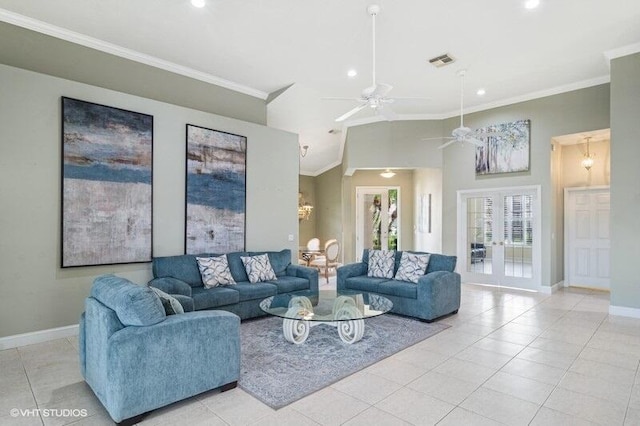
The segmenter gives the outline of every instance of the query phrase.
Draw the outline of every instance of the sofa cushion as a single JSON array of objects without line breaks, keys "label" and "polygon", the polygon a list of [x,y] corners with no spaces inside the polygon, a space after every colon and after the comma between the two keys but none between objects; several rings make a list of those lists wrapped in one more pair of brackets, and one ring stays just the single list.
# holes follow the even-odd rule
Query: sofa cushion
[{"label": "sofa cushion", "polygon": [[233,252],[227,254],[227,258],[230,270],[233,277],[236,283],[242,282],[249,281],[244,265],[241,259],[241,257],[250,255],[248,252]]},{"label": "sofa cushion", "polygon": [[263,299],[277,294],[277,287],[275,284],[264,282],[259,283],[255,283],[243,282],[244,283],[239,283],[232,288],[239,293],[239,301],[241,302],[249,300]]},{"label": "sofa cushion", "polygon": [[395,255],[395,251],[377,250],[371,250],[369,254],[368,265],[368,271],[367,275],[370,277],[383,278],[393,278],[394,274]]},{"label": "sofa cushion", "polygon": [[429,262],[430,254],[422,254],[407,252],[402,252],[400,264],[394,278],[397,280],[406,281],[414,283],[418,282],[419,278],[425,274]]},{"label": "sofa cushion", "polygon": [[166,317],[165,311],[159,298],[153,290],[149,287],[135,284],[126,279],[111,275],[103,275],[96,278],[91,289],[91,296],[109,308],[115,311],[121,323],[126,326],[146,326],[155,324],[163,321]]},{"label": "sofa cushion", "polygon": [[251,283],[255,283],[276,280],[277,277],[271,265],[268,255],[266,253],[260,255],[241,257],[241,261],[243,262],[248,278]]},{"label": "sofa cushion", "polygon": [[417,299],[417,285],[411,282],[395,280],[390,280],[379,283],[377,288],[377,292],[381,294],[400,297],[405,298]]},{"label": "sofa cushion", "polygon": [[428,267],[426,273],[430,273],[436,271],[443,271],[454,272],[456,264],[457,258],[456,256],[451,256],[439,254],[431,254]]},{"label": "sofa cushion", "polygon": [[222,306],[234,304],[239,302],[239,293],[233,289],[235,286],[233,287],[216,287],[209,289],[203,288],[205,287],[194,288],[192,296],[194,303],[194,308],[197,310],[206,309],[210,309]]},{"label": "sofa cushion", "polygon": [[192,255],[181,255],[177,256],[154,257],[152,263],[153,274],[154,278],[169,277],[176,278],[187,283],[192,287],[203,286],[200,271],[197,264],[196,256]]},{"label": "sofa cushion", "polygon": [[234,285],[236,282],[230,272],[228,261],[226,255],[223,255],[215,257],[196,257],[196,258],[201,275],[204,287],[211,288],[221,285]]},{"label": "sofa cushion", "polygon": [[278,294],[291,292],[296,291],[309,289],[310,285],[309,280],[303,278],[288,276],[280,276],[277,280],[269,283],[276,285],[278,290]]},{"label": "sofa cushion", "polygon": [[[285,249],[278,252],[267,252],[271,265],[277,277],[280,277],[286,275],[286,270],[290,263],[291,265],[291,250]],[[259,254],[261,253],[252,253],[252,255]]]},{"label": "sofa cushion", "polygon": [[389,280],[385,278],[378,278],[370,277],[362,275],[363,276],[350,277],[345,280],[345,287],[349,289],[371,292],[377,292],[379,282],[380,283]]},{"label": "sofa cushion", "polygon": [[166,315],[183,314],[184,310],[180,302],[174,297],[157,288],[153,287],[149,287],[154,291],[159,298],[163,306]]}]

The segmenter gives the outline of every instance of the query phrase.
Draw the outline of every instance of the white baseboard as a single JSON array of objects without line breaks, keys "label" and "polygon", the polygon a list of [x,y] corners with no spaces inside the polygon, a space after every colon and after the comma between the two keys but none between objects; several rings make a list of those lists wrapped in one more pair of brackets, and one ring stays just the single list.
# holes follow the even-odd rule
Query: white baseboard
[{"label": "white baseboard", "polygon": [[539,291],[544,294],[552,294],[556,292],[562,287],[564,287],[564,281],[560,281],[550,286],[540,286],[540,290]]},{"label": "white baseboard", "polygon": [[634,318],[640,318],[640,308],[633,308],[620,306],[616,306],[610,305],[609,308],[609,314],[616,316],[622,316]]},{"label": "white baseboard", "polygon": [[0,350],[9,349],[27,345],[35,344],[62,338],[71,337],[78,335],[79,325],[76,324],[68,326],[50,329],[27,333],[4,337],[0,337]]}]

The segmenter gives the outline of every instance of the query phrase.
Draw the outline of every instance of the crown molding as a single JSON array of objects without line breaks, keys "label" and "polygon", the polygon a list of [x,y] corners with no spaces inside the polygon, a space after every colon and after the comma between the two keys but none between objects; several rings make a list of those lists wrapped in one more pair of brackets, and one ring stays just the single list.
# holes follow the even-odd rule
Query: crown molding
[{"label": "crown molding", "polygon": [[269,94],[265,92],[206,73],[152,56],[72,31],[38,20],[0,8],[0,21],[57,38],[133,61],[215,85],[244,94],[264,100],[268,98]]},{"label": "crown molding", "polygon": [[607,51],[603,52],[607,65],[610,67],[611,60],[621,57],[626,56],[640,52],[640,42],[632,44]]}]

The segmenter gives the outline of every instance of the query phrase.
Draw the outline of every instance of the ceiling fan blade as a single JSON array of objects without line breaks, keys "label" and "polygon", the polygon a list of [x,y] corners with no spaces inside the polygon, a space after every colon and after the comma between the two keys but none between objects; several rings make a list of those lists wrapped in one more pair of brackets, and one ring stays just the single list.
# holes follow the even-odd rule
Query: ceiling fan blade
[{"label": "ceiling fan blade", "polygon": [[339,117],[334,121],[339,122],[341,122],[345,120],[358,112],[366,107],[368,105],[365,103],[356,107]]},{"label": "ceiling fan blade", "polygon": [[393,121],[398,119],[398,115],[389,107],[388,106],[385,106],[377,108],[377,112],[389,121]]},{"label": "ceiling fan blade", "polygon": [[431,137],[429,138],[424,138],[420,139],[423,141],[436,140],[443,140],[454,139],[456,138],[448,137]]},{"label": "ceiling fan blade", "polygon": [[362,102],[363,100],[359,98],[355,98],[339,97],[322,97],[321,100],[341,101],[354,101]]},{"label": "ceiling fan blade", "polygon": [[409,101],[426,101],[433,100],[433,98],[427,97],[395,97],[391,98],[397,101],[404,101],[402,102]]},{"label": "ceiling fan blade", "polygon": [[458,141],[455,139],[453,139],[439,146],[438,149],[443,149],[452,144]]}]

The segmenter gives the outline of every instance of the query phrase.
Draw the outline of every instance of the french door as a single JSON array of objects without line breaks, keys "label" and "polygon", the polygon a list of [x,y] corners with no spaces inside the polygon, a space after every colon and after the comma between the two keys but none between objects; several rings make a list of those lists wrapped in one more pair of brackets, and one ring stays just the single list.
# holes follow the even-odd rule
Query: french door
[{"label": "french door", "polygon": [[363,249],[400,250],[400,218],[399,214],[400,198],[400,187],[356,187],[356,260],[361,261]]},{"label": "french door", "polygon": [[475,191],[458,191],[458,234],[459,238],[458,251],[462,281],[533,290],[538,290],[540,286],[541,257],[540,250],[540,187],[525,187]]}]

